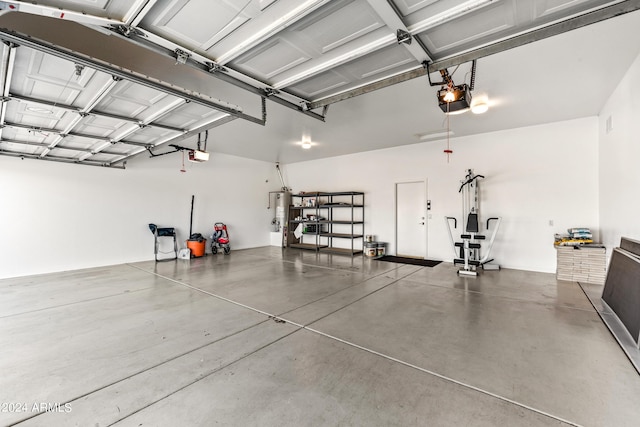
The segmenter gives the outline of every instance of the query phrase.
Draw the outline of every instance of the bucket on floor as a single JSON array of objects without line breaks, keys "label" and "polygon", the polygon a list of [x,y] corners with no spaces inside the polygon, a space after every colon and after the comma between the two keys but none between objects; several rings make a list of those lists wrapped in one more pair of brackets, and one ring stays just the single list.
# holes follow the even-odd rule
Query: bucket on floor
[{"label": "bucket on floor", "polygon": [[203,240],[187,240],[186,243],[187,248],[189,248],[191,252],[191,256],[194,257],[201,257],[205,255],[206,239],[201,239]]},{"label": "bucket on floor", "polygon": [[377,245],[377,249],[376,247],[377,252],[376,256],[380,257],[385,256],[386,252],[386,242],[378,242]]},{"label": "bucket on floor", "polygon": [[375,257],[377,254],[377,243],[375,242],[367,242],[365,243],[364,252],[365,256],[370,257]]}]

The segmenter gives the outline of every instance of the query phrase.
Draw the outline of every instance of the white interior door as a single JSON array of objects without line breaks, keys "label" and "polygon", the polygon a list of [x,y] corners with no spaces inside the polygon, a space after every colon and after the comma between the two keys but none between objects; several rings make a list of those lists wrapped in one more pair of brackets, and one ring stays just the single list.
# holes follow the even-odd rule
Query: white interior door
[{"label": "white interior door", "polygon": [[398,183],[396,185],[396,255],[400,256],[420,258],[425,259],[427,254],[426,205],[426,181]]}]

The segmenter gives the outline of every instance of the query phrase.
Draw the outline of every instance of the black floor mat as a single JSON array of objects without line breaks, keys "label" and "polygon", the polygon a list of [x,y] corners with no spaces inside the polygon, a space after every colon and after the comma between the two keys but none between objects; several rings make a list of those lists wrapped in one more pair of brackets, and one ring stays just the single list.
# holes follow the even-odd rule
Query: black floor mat
[{"label": "black floor mat", "polygon": [[409,264],[414,265],[418,265],[428,267],[433,267],[441,263],[442,261],[429,260],[412,258],[401,257],[393,256],[384,256],[379,258],[375,258],[379,261],[385,261],[389,262]]}]

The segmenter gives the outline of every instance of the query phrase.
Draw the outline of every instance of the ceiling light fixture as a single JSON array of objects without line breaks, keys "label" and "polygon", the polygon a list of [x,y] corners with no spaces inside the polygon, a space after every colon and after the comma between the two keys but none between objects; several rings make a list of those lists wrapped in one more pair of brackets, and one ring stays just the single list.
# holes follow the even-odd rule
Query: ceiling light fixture
[{"label": "ceiling light fixture", "polygon": [[456,100],[456,97],[453,91],[452,86],[449,86],[446,91],[445,95],[443,97],[443,101],[447,102],[448,103],[452,102]]},{"label": "ceiling light fixture", "polygon": [[488,111],[489,107],[488,103],[483,101],[471,105],[471,109],[472,113],[477,114],[482,114]]},{"label": "ceiling light fixture", "polygon": [[481,93],[474,97],[474,100],[471,105],[471,109],[472,113],[477,114],[482,114],[488,111],[489,107],[488,97],[486,93]]},{"label": "ceiling light fixture", "polygon": [[309,149],[312,147],[312,143],[310,137],[310,136],[305,135],[302,137],[301,146],[304,149]]}]

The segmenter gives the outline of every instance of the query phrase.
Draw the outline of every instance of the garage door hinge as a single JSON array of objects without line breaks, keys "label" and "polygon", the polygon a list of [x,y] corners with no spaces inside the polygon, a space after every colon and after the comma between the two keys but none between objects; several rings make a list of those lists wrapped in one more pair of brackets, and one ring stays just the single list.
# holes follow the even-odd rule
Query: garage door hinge
[{"label": "garage door hinge", "polygon": [[140,30],[138,28],[127,25],[113,25],[112,24],[111,29],[126,37],[136,36],[140,36],[145,37],[145,34]]},{"label": "garage door hinge", "polygon": [[220,72],[224,72],[228,71],[222,66],[216,63],[212,62],[206,62],[205,65],[207,66],[208,72],[213,73]]},{"label": "garage door hinge", "polygon": [[187,61],[191,55],[191,54],[181,49],[177,49],[173,52],[176,54],[176,64],[186,64]]}]

